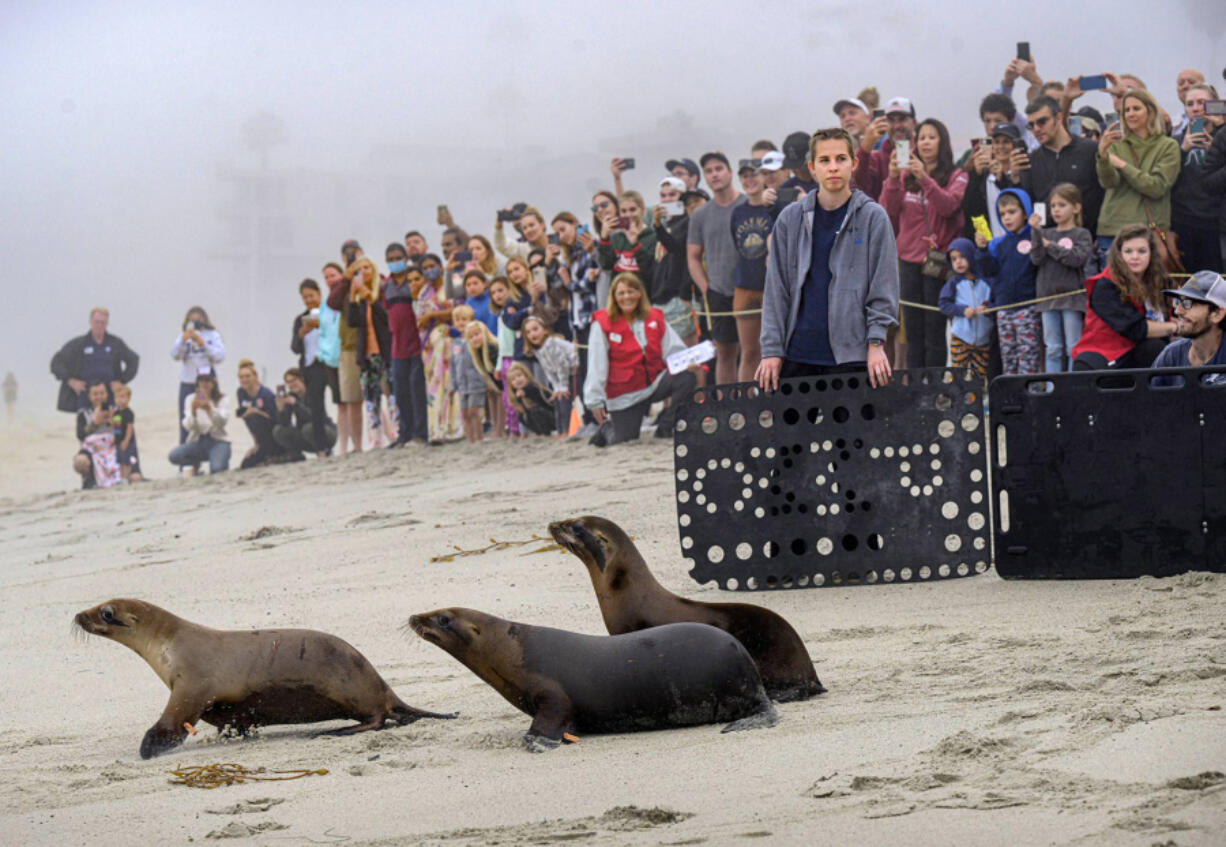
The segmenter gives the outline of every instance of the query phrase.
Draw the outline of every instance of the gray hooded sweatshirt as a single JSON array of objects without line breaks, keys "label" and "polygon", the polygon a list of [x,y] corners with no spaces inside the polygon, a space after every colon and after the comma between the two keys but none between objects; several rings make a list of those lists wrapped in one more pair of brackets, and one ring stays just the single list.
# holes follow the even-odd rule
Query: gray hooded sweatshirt
[{"label": "gray hooded sweatshirt", "polygon": [[[847,213],[834,239],[829,264],[832,276],[828,292],[828,318],[831,348],[839,364],[866,360],[869,340],[885,341],[889,327],[897,324],[899,291],[898,256],[893,230],[886,211],[863,192],[853,189]],[[773,230],[765,284],[761,334],[761,356],[784,358],[797,323],[802,291],[812,260],[812,231],[818,192],[811,192],[802,201],[791,204],[780,214]]]}]

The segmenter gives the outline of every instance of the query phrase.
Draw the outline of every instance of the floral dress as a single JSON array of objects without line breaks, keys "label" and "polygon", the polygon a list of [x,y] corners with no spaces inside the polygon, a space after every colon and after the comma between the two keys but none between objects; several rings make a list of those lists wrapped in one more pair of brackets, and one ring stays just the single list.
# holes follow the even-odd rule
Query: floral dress
[{"label": "floral dress", "polygon": [[[427,394],[427,412],[430,441],[458,440],[464,436],[460,425],[458,403],[450,393],[450,358],[451,352],[450,325],[442,321],[432,320],[419,330],[423,353],[422,358]],[[418,316],[446,308],[447,304],[439,289],[428,282],[420,289],[415,302],[415,309]]]}]

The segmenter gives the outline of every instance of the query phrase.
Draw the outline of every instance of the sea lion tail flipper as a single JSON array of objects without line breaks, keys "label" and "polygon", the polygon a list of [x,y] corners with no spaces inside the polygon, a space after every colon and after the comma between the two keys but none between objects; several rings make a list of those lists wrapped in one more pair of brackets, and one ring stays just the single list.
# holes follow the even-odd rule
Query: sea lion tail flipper
[{"label": "sea lion tail flipper", "polygon": [[139,752],[142,759],[149,759],[166,751],[180,745],[189,733],[182,725],[168,725],[164,720],[159,720],[145,734],[140,745]]},{"label": "sea lion tail flipper", "polygon": [[773,705],[768,701],[766,706],[758,712],[730,723],[722,729],[721,733],[773,727],[779,722],[779,716]]}]

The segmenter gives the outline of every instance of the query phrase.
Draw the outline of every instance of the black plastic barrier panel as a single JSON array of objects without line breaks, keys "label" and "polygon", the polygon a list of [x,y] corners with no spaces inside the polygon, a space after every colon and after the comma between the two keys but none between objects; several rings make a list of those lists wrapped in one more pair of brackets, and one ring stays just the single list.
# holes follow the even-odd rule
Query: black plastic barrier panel
[{"label": "black plastic barrier panel", "polygon": [[778,391],[766,394],[750,383],[698,390],[678,411],[674,446],[677,508],[683,554],[692,563],[691,576],[700,583],[714,582],[723,589],[743,590],[922,581],[975,575],[989,569],[989,502],[981,383],[954,369],[897,372],[890,386],[872,390],[864,373],[783,381]]},{"label": "black plastic barrier panel", "polygon": [[1005,578],[1125,578],[1172,575],[1190,570],[1226,571],[1226,367],[1204,369],[1104,371],[1022,377],[1001,377],[991,382],[990,399],[993,489],[998,500],[993,525],[997,571]]}]

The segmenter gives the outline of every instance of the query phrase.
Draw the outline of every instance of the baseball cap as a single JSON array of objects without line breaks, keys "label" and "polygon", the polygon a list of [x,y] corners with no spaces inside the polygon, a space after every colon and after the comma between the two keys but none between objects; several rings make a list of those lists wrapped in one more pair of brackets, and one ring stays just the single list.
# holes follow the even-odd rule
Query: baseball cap
[{"label": "baseball cap", "polygon": [[871,112],[862,100],[853,97],[841,99],[836,102],[833,107],[833,113],[837,116],[843,108],[849,105],[854,106],[862,110],[866,114],[870,114]]},{"label": "baseball cap", "polygon": [[1013,140],[1020,140],[1022,136],[1019,128],[1014,123],[999,123],[993,129],[991,135],[994,137],[1000,135],[1004,135]]},{"label": "baseball cap", "polygon": [[914,106],[908,97],[895,97],[888,101],[885,108],[885,112],[888,116],[890,113],[901,112],[909,114],[913,119],[916,115]]},{"label": "baseball cap", "polygon": [[782,145],[783,155],[782,167],[790,169],[799,169],[804,167],[809,145],[810,134],[802,131],[798,131],[790,134],[786,137]]},{"label": "baseball cap", "polygon": [[1091,119],[1100,127],[1105,124],[1105,120],[1103,114],[1096,109],[1090,106],[1084,106],[1072,114]]},{"label": "baseball cap", "polygon": [[770,151],[762,155],[760,162],[760,170],[767,171],[777,171],[784,167],[784,154],[778,151]]},{"label": "baseball cap", "polygon": [[700,188],[696,188],[694,189],[685,191],[681,196],[681,200],[685,202],[691,199],[701,199],[705,201],[710,201],[710,195],[704,190]]},{"label": "baseball cap", "polygon": [[1102,132],[1100,125],[1092,118],[1086,117],[1082,117],[1082,130],[1083,134],[1087,132],[1100,133]]},{"label": "baseball cap", "polygon": [[659,188],[670,187],[684,193],[686,189],[685,184],[679,179],[673,176],[669,176],[662,179],[659,184]]},{"label": "baseball cap", "polygon": [[1226,280],[1221,275],[1209,270],[1202,270],[1192,275],[1180,289],[1164,289],[1163,294],[1170,296],[1183,297],[1207,303],[1220,308],[1226,308]]},{"label": "baseball cap", "polygon": [[700,167],[692,160],[685,157],[680,159],[669,159],[665,164],[665,169],[671,173],[677,167],[682,167],[691,174],[697,176],[701,175]]},{"label": "baseball cap", "polygon": [[731,169],[731,165],[726,155],[721,152],[714,151],[703,154],[700,158],[700,163],[703,168],[712,159],[720,161]]}]

